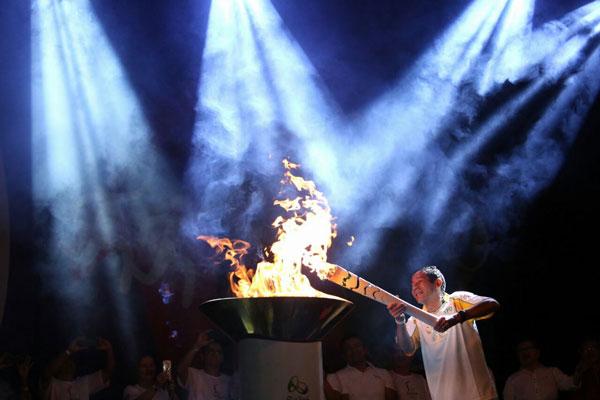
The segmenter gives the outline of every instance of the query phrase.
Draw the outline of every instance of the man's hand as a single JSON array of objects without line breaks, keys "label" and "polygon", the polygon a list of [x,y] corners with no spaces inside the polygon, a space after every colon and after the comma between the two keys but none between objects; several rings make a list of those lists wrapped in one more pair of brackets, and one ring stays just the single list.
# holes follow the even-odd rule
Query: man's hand
[{"label": "man's hand", "polygon": [[99,350],[104,351],[108,351],[112,350],[112,346],[110,342],[107,340],[103,338],[98,338],[98,343],[96,347]]},{"label": "man's hand", "polygon": [[451,328],[452,327],[460,323],[460,317],[457,313],[451,317],[447,318],[443,316],[439,318],[437,323],[435,324],[434,329],[439,332],[444,332]]},{"label": "man's hand", "polygon": [[395,319],[397,319],[402,314],[406,311],[406,306],[403,304],[399,302],[392,302],[387,305],[387,308],[391,316]]},{"label": "man's hand", "polygon": [[209,336],[212,331],[213,330],[206,330],[202,332],[198,335],[198,336],[193,347],[196,351],[202,348],[208,344],[214,341],[214,339],[213,339]]},{"label": "man's hand", "polygon": [[405,312],[407,308],[406,305],[400,302],[392,302],[387,305],[387,308],[390,314],[394,318],[396,325],[396,344],[401,348],[404,353],[408,354],[412,354],[416,349],[416,345],[409,333],[406,327],[404,312]]},{"label": "man's hand", "polygon": [[17,370],[22,382],[26,383],[28,379],[29,373],[31,369],[33,364],[30,356],[26,356],[16,364]]},{"label": "man's hand", "polygon": [[87,348],[83,343],[85,342],[85,338],[83,337],[76,337],[69,345],[67,351],[71,354],[84,350]]}]

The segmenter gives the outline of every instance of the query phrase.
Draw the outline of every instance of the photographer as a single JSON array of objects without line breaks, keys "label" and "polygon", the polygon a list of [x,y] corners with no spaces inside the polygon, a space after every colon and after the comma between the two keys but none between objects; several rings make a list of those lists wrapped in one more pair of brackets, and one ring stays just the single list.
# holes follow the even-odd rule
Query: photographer
[{"label": "photographer", "polygon": [[[224,399],[228,400],[233,398],[234,394],[232,378],[228,375],[222,373],[222,368],[224,359],[222,346],[210,336],[210,331],[206,331],[199,334],[194,344],[186,354],[181,361],[178,368],[178,375],[180,383],[188,392],[188,400],[217,400]],[[199,369],[192,366],[198,354],[201,356],[200,363],[203,367]]]},{"label": "photographer", "polygon": [[[58,355],[48,366],[44,374],[44,399],[49,400],[63,400],[67,399],[88,400],[91,394],[95,393],[107,387],[109,383],[115,364],[112,346],[106,339],[100,338],[95,341],[87,340],[83,338],[77,338],[68,346],[67,350]],[[77,366],[73,356],[81,351],[94,348],[98,350],[106,353],[106,364],[104,368],[88,375],[77,376],[76,373]]]},{"label": "photographer", "polygon": [[139,362],[138,367],[138,380],[136,385],[130,385],[125,388],[123,398],[125,400],[170,400],[177,399],[174,390],[171,374],[170,366],[163,368],[162,372],[158,374],[156,364],[154,358],[150,356],[143,356]]}]

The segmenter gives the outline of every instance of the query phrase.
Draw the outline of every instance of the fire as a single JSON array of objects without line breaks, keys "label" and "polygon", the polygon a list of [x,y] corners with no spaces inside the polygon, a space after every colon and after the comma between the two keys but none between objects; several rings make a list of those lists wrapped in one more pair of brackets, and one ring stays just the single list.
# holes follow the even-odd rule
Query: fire
[{"label": "fire", "polygon": [[277,240],[265,251],[272,256],[273,262],[261,261],[254,270],[246,267],[242,260],[251,245],[245,241],[199,235],[198,239],[205,241],[227,260],[234,270],[230,275],[230,282],[233,293],[238,297],[303,296],[313,296],[322,297],[327,295],[312,288],[308,279],[302,272],[302,266],[307,267],[322,279],[330,275],[336,266],[327,262],[327,252],[336,236],[336,229],[327,200],[323,194],[317,190],[315,183],[291,173],[300,166],[284,159],[283,163],[285,171],[282,183],[293,186],[299,194],[295,199],[276,200],[274,204],[282,208],[285,212],[274,220],[272,225],[276,230]]}]

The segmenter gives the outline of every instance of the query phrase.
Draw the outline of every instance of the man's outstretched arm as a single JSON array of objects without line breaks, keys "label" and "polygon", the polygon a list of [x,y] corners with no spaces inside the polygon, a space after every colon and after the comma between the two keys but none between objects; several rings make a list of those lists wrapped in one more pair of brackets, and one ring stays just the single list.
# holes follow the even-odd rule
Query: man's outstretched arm
[{"label": "man's outstretched arm", "polygon": [[499,310],[500,306],[498,301],[490,297],[482,297],[482,300],[475,304],[471,307],[457,312],[449,318],[441,317],[438,322],[434,327],[434,329],[440,332],[444,332],[453,326],[469,320],[482,318],[493,314]]}]

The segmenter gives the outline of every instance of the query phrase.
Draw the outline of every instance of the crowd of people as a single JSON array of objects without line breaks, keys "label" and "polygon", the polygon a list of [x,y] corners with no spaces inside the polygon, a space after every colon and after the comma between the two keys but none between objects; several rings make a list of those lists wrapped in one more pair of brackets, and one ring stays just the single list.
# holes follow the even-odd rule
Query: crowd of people
[{"label": "crowd of people", "polygon": [[[475,321],[492,317],[500,306],[495,299],[463,291],[446,293],[446,281],[441,271],[432,265],[416,271],[411,278],[412,295],[424,310],[439,317],[435,326],[430,326],[413,317],[405,318],[406,307],[401,303],[388,304],[388,310],[395,323],[395,347],[392,352],[390,369],[381,368],[370,361],[368,349],[361,337],[351,334],[342,339],[339,347],[345,363],[345,367],[324,376],[323,385],[326,400],[489,400],[502,398],[506,400],[556,400],[561,399],[584,400],[600,399],[600,349],[597,339],[588,339],[581,344],[578,363],[572,375],[567,375],[558,368],[544,365],[541,360],[541,348],[534,338],[524,338],[516,344],[515,353],[521,368],[506,379],[501,390],[497,389],[494,376],[486,361]],[[105,339],[76,338],[46,365],[35,381],[30,376],[32,361],[30,357],[15,357],[5,353],[0,356],[0,399],[89,400],[110,386],[115,367],[115,359],[111,343]],[[136,380],[125,387],[118,397],[127,400],[231,400],[240,398],[238,374],[229,375],[224,372],[223,345],[207,332],[201,332],[175,368],[167,359],[159,366],[152,355],[143,355],[138,362]],[[86,371],[79,365],[85,352],[90,349],[102,354],[103,365],[96,370]],[[422,360],[422,368],[415,368],[415,359]]]}]

